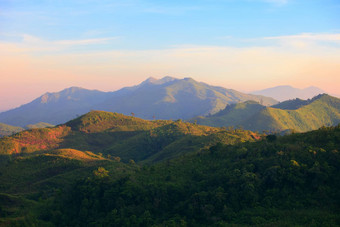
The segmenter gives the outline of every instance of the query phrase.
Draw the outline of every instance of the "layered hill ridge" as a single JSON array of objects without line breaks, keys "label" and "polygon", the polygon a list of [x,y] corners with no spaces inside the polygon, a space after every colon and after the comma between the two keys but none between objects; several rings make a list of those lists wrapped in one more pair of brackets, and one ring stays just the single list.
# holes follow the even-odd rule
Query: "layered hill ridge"
[{"label": "layered hill ridge", "polygon": [[103,92],[95,90],[89,90],[77,87],[73,87],[54,93],[47,93],[29,103],[15,109],[0,113],[0,122],[8,124],[22,127],[29,124],[35,124],[39,122],[46,122],[55,125],[64,123],[78,116],[86,113],[93,109],[114,112],[122,113],[126,115],[133,113],[137,116],[144,119],[189,119],[196,116],[202,115],[213,114],[224,108],[228,104],[252,100],[258,101],[266,105],[270,105],[278,103],[274,99],[262,96],[245,94],[234,90],[209,85],[189,78],[179,79],[171,77],[165,77],[161,79],[150,78],[138,85],[131,87],[126,87],[114,92]]},{"label": "layered hill ridge", "polygon": [[310,100],[302,100],[298,99],[286,101],[270,107],[266,107],[254,102],[248,102],[230,105],[225,109],[214,115],[206,117],[200,117],[192,120],[200,124],[214,126],[241,126],[246,129],[256,131],[265,131],[263,130],[276,131],[293,130],[302,132],[316,129],[322,126],[328,126],[340,124],[340,99],[324,94],[317,96]]},{"label": "layered hill ridge", "polygon": [[122,114],[102,111],[92,111],[66,123],[52,128],[34,129],[21,132],[9,137],[4,138],[0,140],[0,150],[1,154],[25,154],[50,152],[52,150],[63,149],[64,156],[68,152],[73,153],[88,151],[98,154],[100,153],[114,157],[119,156],[124,162],[133,159],[136,161],[155,162],[185,154],[187,152],[197,151],[219,142],[230,144],[246,141],[253,141],[259,139],[260,136],[250,131],[238,130],[227,131],[223,129],[193,124],[179,120],[174,122],[169,120],[156,120],[150,121],[130,116],[126,116]]},{"label": "layered hill ridge", "polygon": [[0,123],[0,137],[4,136],[8,136],[13,134],[24,130],[24,128],[15,126],[13,126],[6,124]]},{"label": "layered hill ridge", "polygon": [[51,127],[55,126],[44,122],[40,122],[36,124],[33,124],[27,125],[23,127],[19,127],[6,124],[0,123],[0,138],[4,136],[9,136],[24,130],[26,129],[41,128]]}]

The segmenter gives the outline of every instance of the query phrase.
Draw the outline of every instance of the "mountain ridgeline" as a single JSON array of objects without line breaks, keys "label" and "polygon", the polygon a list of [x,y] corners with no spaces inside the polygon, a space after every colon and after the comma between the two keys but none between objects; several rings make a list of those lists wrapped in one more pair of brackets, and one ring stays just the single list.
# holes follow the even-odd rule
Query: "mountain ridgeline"
[{"label": "mountain ridgeline", "polygon": [[319,127],[336,125],[340,123],[340,99],[325,94],[321,94],[309,100],[304,100],[298,99],[290,100],[268,107],[262,105],[253,101],[228,105],[225,109],[213,115],[205,117],[198,117],[191,120],[191,122],[196,122],[199,124],[217,127],[224,127],[235,126],[254,131],[265,131],[278,132],[288,130],[292,130],[302,132],[318,129]]},{"label": "mountain ridgeline", "polygon": [[272,105],[278,103],[274,99],[262,96],[245,94],[231,89],[213,86],[200,82],[198,82],[190,78],[178,79],[170,77],[165,77],[159,80],[150,78],[136,86],[124,88],[114,92],[103,92],[95,90],[89,90],[76,87],[72,87],[56,93],[47,93],[31,102],[15,109],[0,113],[0,122],[11,125],[22,127],[29,124],[35,124],[39,122],[46,122],[55,125],[64,123],[91,110],[99,110],[122,113],[126,115],[134,114],[134,115],[144,119],[189,119],[201,115],[213,114],[224,108],[228,104],[242,102],[248,100],[252,100],[263,103],[265,105]]},{"label": "mountain ridgeline", "polygon": [[287,86],[278,86],[257,91],[251,92],[251,94],[261,95],[274,98],[275,99],[281,102],[284,101],[297,98],[302,99],[309,99],[320,94],[322,94],[326,92],[321,89],[313,86],[302,89],[296,88],[289,86],[285,85]]}]

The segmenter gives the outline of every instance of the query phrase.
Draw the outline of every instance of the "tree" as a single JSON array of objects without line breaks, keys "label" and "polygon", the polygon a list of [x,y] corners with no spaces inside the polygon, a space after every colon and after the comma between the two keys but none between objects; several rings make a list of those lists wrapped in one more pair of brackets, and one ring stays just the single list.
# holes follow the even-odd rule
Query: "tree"
[{"label": "tree", "polygon": [[98,167],[98,169],[93,172],[96,177],[103,178],[108,176],[109,171],[108,171],[103,167]]}]

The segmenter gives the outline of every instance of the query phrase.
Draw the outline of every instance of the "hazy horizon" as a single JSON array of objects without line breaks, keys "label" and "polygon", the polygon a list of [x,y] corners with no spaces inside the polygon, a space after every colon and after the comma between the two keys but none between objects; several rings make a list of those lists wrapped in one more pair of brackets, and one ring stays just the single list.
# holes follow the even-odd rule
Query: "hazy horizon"
[{"label": "hazy horizon", "polygon": [[[148,77],[141,81],[136,84],[129,85],[124,87],[120,87],[117,89],[113,90],[107,89],[109,90],[104,90],[93,88],[88,88],[75,85],[69,86],[71,87],[66,87],[59,90],[49,91],[42,93],[28,101],[23,103],[19,103],[17,106],[9,107],[6,109],[0,109],[0,112],[4,112],[21,106],[30,102],[46,93],[54,93],[59,92],[65,89],[67,89],[73,87],[77,87],[90,90],[97,90],[105,92],[114,92],[126,87],[130,87],[135,86],[150,78],[152,78],[150,77]],[[302,87],[300,88],[285,84],[286,85],[279,85],[271,87],[270,88],[278,87],[283,86],[288,86],[299,89],[303,89],[311,87],[320,88],[316,86],[312,86]],[[237,90],[239,91],[248,94],[252,94],[250,93],[254,92],[259,90],[253,90],[249,91],[243,90]],[[335,96],[339,98],[340,98],[340,94],[335,94],[325,91],[327,94]],[[153,78],[158,80],[163,78],[165,77],[152,77]],[[179,79],[183,79],[187,77],[177,78],[179,77],[174,77],[172,78]],[[207,84],[209,84],[204,81],[196,81],[198,82],[202,82]],[[229,89],[233,89],[235,88],[229,87],[225,87]],[[209,85],[215,86],[219,86],[221,85],[216,85],[210,84]],[[195,80],[197,80],[195,78],[191,77],[189,77]],[[262,88],[264,89],[260,89],[260,90],[264,90],[268,88]]]},{"label": "hazy horizon", "polygon": [[0,2],[0,59],[2,63],[0,67],[0,112],[25,104],[47,92],[56,92],[72,86],[109,91],[117,90],[123,87],[136,85],[150,77],[162,78],[167,75],[178,78],[191,77],[198,81],[217,86],[248,92],[283,85],[289,85],[300,89],[314,85],[332,94],[337,94],[340,83],[340,19],[338,15],[340,3],[334,0],[317,1],[273,0],[198,0],[161,2],[152,0],[106,1],[44,1],[32,1],[6,0]]}]

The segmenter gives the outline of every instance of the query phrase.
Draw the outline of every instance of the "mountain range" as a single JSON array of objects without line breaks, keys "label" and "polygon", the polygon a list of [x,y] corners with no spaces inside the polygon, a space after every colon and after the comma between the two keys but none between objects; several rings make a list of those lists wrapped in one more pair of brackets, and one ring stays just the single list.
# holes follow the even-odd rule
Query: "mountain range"
[{"label": "mountain range", "polygon": [[224,110],[212,115],[204,117],[197,117],[191,120],[191,122],[196,122],[199,124],[220,127],[238,126],[253,131],[261,131],[268,130],[272,132],[278,132],[288,130],[293,130],[301,132],[317,129],[323,126],[328,126],[340,124],[340,99],[325,94],[321,94],[309,100],[304,100],[298,99],[290,100],[268,107],[262,105],[254,101],[250,101],[228,105]]},{"label": "mountain range", "polygon": [[91,110],[101,110],[122,113],[128,115],[132,114],[144,119],[189,119],[201,115],[213,114],[226,107],[227,104],[236,103],[251,100],[260,102],[264,105],[272,105],[278,102],[272,98],[259,95],[253,95],[242,93],[232,89],[228,89],[209,85],[205,83],[198,82],[190,78],[178,79],[171,77],[165,77],[161,79],[150,78],[136,86],[123,88],[114,92],[103,92],[96,90],[89,90],[77,87],[73,87],[54,93],[47,93],[29,103],[8,111],[0,113],[0,122],[11,125],[22,127],[29,124],[35,124],[39,122],[44,122],[55,125],[64,123]]},{"label": "mountain range", "polygon": [[283,86],[278,86],[261,90],[251,92],[251,94],[261,95],[274,98],[275,99],[281,102],[284,101],[298,98],[301,99],[309,99],[317,95],[321,94],[326,93],[325,91],[317,87],[312,86],[302,89],[292,87],[292,86],[285,85]]}]

